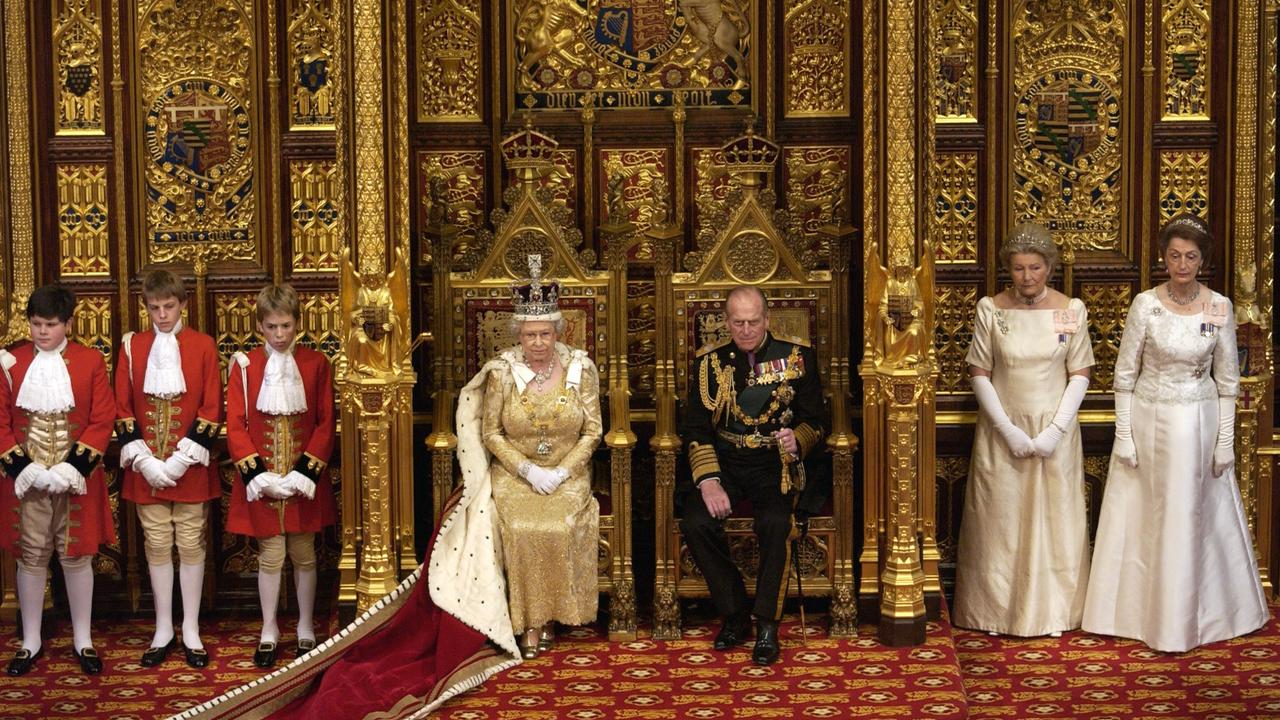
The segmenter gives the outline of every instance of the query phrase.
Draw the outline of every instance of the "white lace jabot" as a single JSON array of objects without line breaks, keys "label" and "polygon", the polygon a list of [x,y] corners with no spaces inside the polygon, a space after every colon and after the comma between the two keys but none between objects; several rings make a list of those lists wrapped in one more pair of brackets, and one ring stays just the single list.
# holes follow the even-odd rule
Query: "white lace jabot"
[{"label": "white lace jabot", "polygon": [[187,390],[182,370],[181,357],[176,336],[183,326],[180,319],[171,332],[165,333],[154,327],[155,338],[149,353],[144,381],[144,392],[152,396],[171,399],[181,396]]},{"label": "white lace jabot", "polygon": [[15,402],[18,407],[35,413],[65,413],[74,407],[74,397],[69,375],[62,353],[68,344],[65,339],[57,348],[47,351],[37,349],[33,360],[26,373]]},{"label": "white lace jabot", "polygon": [[273,415],[290,415],[306,412],[307,405],[303,381],[294,356],[295,343],[285,352],[278,352],[268,344],[263,345],[267,355],[267,362],[263,382],[258,395],[256,406],[259,411]]}]

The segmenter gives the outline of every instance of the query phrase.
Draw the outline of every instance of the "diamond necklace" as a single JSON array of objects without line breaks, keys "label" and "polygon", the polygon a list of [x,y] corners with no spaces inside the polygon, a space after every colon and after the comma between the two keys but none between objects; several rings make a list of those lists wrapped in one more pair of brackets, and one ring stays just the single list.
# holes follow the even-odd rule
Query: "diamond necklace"
[{"label": "diamond necklace", "polygon": [[1035,305],[1042,301],[1047,297],[1048,289],[1047,284],[1038,295],[1030,298],[1024,297],[1017,293],[1015,288],[1014,290],[1014,297],[1020,302],[1028,306]]},{"label": "diamond necklace", "polygon": [[1170,299],[1176,304],[1180,306],[1184,306],[1188,305],[1197,299],[1200,291],[1200,285],[1197,281],[1196,290],[1188,297],[1184,299],[1176,295],[1173,291],[1171,284],[1166,286],[1166,291]]}]

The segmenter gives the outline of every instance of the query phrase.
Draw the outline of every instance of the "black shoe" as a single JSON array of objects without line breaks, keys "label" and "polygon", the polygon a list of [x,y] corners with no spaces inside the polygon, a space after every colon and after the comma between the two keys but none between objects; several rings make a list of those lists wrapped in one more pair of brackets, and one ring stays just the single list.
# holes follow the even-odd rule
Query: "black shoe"
[{"label": "black shoe", "polygon": [[33,653],[25,649],[18,650],[7,666],[7,673],[11,676],[20,676],[25,674],[33,668],[36,661],[43,655],[43,645]]},{"label": "black shoe", "polygon": [[771,620],[762,620],[757,620],[757,638],[752,655],[753,662],[758,665],[770,665],[778,659],[780,654],[780,647],[777,634],[778,628],[778,622]]},{"label": "black shoe", "polygon": [[151,647],[143,653],[140,663],[143,667],[152,667],[163,663],[167,658],[171,650],[175,647],[176,641],[176,636],[163,646],[155,647]]},{"label": "black shoe", "polygon": [[725,617],[720,630],[713,641],[713,648],[718,651],[724,651],[745,643],[750,635],[750,615],[743,614]]},{"label": "black shoe", "polygon": [[299,638],[297,641],[295,657],[301,657],[315,649],[317,642],[315,639],[309,638]]},{"label": "black shoe", "polygon": [[277,648],[277,642],[264,641],[260,643],[255,652],[253,658],[254,665],[260,668],[270,668],[275,664]]},{"label": "black shoe", "polygon": [[196,649],[184,647],[184,650],[186,662],[191,668],[200,669],[207,667],[209,663],[209,653],[204,649]]},{"label": "black shoe", "polygon": [[101,673],[103,668],[103,663],[93,647],[88,647],[81,651],[76,651],[73,647],[73,652],[78,659],[81,669],[85,674],[96,675]]}]

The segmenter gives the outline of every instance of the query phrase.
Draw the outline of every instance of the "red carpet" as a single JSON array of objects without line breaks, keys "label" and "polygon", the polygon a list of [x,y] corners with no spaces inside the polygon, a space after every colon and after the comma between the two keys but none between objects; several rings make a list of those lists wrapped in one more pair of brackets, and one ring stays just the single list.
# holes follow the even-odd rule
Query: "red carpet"
[{"label": "red carpet", "polygon": [[[680,642],[607,643],[596,628],[579,629],[562,638],[551,652],[493,678],[488,683],[447,703],[435,716],[452,720],[626,719],[807,718],[963,718],[1133,720],[1259,720],[1280,718],[1280,625],[1274,620],[1256,634],[1175,656],[1151,652],[1139,643],[1075,632],[1058,639],[1018,640],[953,629],[945,622],[930,624],[926,646],[896,649],[879,646],[869,625],[853,640],[829,640],[811,617],[808,644],[800,644],[798,621],[790,615],[784,626],[783,660],[768,669],[751,665],[747,648],[721,655],[708,648],[715,626],[691,625]],[[41,718],[143,720],[166,717],[264,674],[250,663],[257,636],[257,619],[208,622],[204,638],[214,660],[204,672],[187,668],[178,649],[160,669],[142,669],[136,661],[151,637],[151,625],[141,620],[95,623],[97,646],[107,670],[96,679],[82,675],[70,650],[70,625],[60,620],[35,671],[18,679],[0,675],[0,720]],[[0,624],[5,661],[19,645],[11,623]],[[280,646],[291,649],[294,638],[287,634]]]}]

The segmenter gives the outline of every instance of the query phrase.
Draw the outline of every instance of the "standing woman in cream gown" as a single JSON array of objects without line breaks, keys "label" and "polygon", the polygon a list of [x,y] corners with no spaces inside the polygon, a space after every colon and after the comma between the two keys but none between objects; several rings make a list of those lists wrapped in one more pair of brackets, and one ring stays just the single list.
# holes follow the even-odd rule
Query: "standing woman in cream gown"
[{"label": "standing woman in cream gown", "polygon": [[1026,222],[1014,228],[999,253],[1014,283],[1009,290],[978,302],[973,342],[966,359],[970,367],[972,386],[980,407],[960,533],[953,621],[957,626],[1016,636],[1057,635],[1080,625],[1088,572],[1088,541],[1081,439],[1076,415],[1089,385],[1089,373],[1094,361],[1084,303],[1047,287],[1059,254],[1046,228]]},{"label": "standing woman in cream gown", "polygon": [[1158,239],[1170,280],[1137,296],[1130,307],[1115,368],[1115,440],[1097,533],[1083,626],[1089,632],[1139,639],[1155,650],[1177,652],[1248,633],[1261,627],[1269,617],[1234,471],[1234,423],[1239,374],[1235,324],[1230,300],[1197,282],[1197,276],[1212,243],[1207,225],[1195,215],[1183,214],[1168,221]]}]

